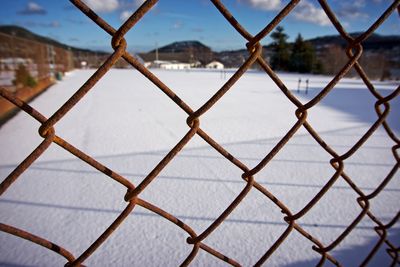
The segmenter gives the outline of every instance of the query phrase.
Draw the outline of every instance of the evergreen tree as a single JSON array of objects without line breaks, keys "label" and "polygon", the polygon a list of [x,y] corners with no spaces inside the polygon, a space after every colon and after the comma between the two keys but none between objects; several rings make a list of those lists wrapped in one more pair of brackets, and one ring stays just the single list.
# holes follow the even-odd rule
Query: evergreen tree
[{"label": "evergreen tree", "polygon": [[271,38],[273,39],[272,45],[273,51],[274,52],[271,58],[271,67],[275,70],[288,70],[290,53],[289,55],[289,47],[287,42],[288,36],[288,35],[284,33],[284,28],[280,26],[278,26],[275,31],[271,34]]},{"label": "evergreen tree", "polygon": [[315,55],[315,51],[313,47],[310,43],[304,41],[301,35],[299,34],[296,39],[292,49],[292,52],[290,58],[290,63],[289,67],[291,71],[302,73],[310,73],[314,71],[320,71],[319,68],[320,64],[317,64],[316,56]]},{"label": "evergreen tree", "polygon": [[325,70],[323,63],[317,58],[315,64],[314,64],[312,72],[316,74],[322,74],[326,71]]}]

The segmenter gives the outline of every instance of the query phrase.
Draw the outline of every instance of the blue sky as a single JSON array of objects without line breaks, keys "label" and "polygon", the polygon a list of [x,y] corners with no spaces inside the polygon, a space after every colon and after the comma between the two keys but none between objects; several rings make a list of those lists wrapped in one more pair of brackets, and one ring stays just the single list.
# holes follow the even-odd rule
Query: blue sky
[{"label": "blue sky", "polygon": [[[148,51],[157,45],[162,46],[174,41],[191,40],[198,40],[218,51],[243,48],[246,42],[224,19],[209,0],[160,0],[157,4],[126,36],[129,50],[134,51]],[[2,7],[0,14],[0,24],[16,24],[27,28],[36,33],[50,37],[64,43],[78,47],[106,50],[110,50],[110,37],[87,18],[67,0],[2,0]],[[295,9],[281,24],[292,41],[300,32],[306,39],[314,37],[333,34],[337,33],[324,14],[317,1],[313,0],[301,0],[299,5]],[[327,0],[343,23],[347,31],[352,32],[366,30],[392,2],[392,0]],[[251,34],[255,34],[260,30],[278,13],[280,8],[288,2],[287,0],[222,0],[241,24],[246,27]],[[145,0],[83,0],[109,23],[116,28]],[[376,32],[385,35],[392,34],[400,34],[400,24],[399,15],[396,11]],[[267,44],[272,40],[267,36],[261,43]]]}]

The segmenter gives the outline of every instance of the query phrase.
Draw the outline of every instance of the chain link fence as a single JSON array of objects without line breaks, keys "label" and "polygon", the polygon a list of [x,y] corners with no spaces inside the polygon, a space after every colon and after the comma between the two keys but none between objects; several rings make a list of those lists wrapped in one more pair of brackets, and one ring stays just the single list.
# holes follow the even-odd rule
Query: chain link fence
[{"label": "chain link fence", "polygon": [[[45,118],[41,113],[19,99],[5,89],[0,89],[0,95],[41,123],[39,133],[44,139],[40,145],[4,179],[0,186],[0,195],[4,193],[33,162],[53,143],[59,146],[127,188],[127,192],[124,198],[127,203],[126,207],[97,240],[80,255],[75,256],[67,250],[45,239],[9,225],[0,224],[0,230],[28,240],[51,250],[66,258],[68,266],[79,266],[99,248],[127,217],[137,205],[157,214],[174,224],[188,234],[187,242],[192,248],[191,253],[182,261],[183,266],[189,265],[200,251],[204,251],[233,266],[240,266],[240,263],[209,246],[205,242],[247,195],[252,190],[258,190],[283,213],[282,219],[288,227],[275,242],[255,264],[257,266],[264,264],[273,253],[293,232],[297,232],[313,243],[312,249],[320,255],[319,267],[328,261],[337,266],[342,265],[331,253],[357,226],[364,217],[368,217],[374,222],[377,239],[376,244],[362,263],[362,267],[371,260],[380,247],[385,246],[388,255],[392,260],[392,266],[399,264],[399,247],[389,239],[388,230],[399,220],[400,211],[386,224],[369,210],[371,200],[379,195],[400,168],[400,157],[398,153],[400,146],[400,139],[385,120],[390,112],[390,102],[400,94],[400,85],[387,96],[382,96],[376,89],[367,76],[358,61],[362,53],[362,42],[371,36],[378,26],[382,24],[390,14],[400,10],[400,0],[395,0],[367,30],[354,39],[344,29],[329,5],[325,0],[319,0],[319,3],[340,35],[347,43],[347,63],[323,89],[306,104],[302,104],[280,79],[261,55],[262,49],[260,42],[299,4],[299,0],[290,1],[269,24],[256,35],[252,35],[239,23],[225,6],[218,0],[210,0],[225,19],[247,41],[248,57],[243,64],[221,88],[197,110],[193,109],[126,50],[127,44],[123,36],[159,1],[155,0],[147,0],[119,29],[115,29],[80,0],[71,0],[72,3],[102,29],[112,36],[112,46],[114,51],[109,57],[69,100],[64,103],[50,118]],[[188,131],[176,145],[138,185],[134,185],[127,179],[78,149],[56,134],[54,127],[90,90],[121,57],[147,78],[188,115],[187,119]],[[201,117],[218,102],[253,64],[258,64],[275,83],[296,108],[297,121],[284,136],[254,168],[249,168],[219,144],[200,127]],[[195,135],[199,136],[224,157],[242,171],[242,178],[246,185],[229,206],[202,233],[197,233],[188,225],[173,215],[139,197],[146,188]],[[305,128],[311,137],[332,157],[330,164],[335,172],[315,196],[298,212],[294,213],[265,187],[257,182],[255,175],[263,169],[268,167],[269,163],[301,127]],[[355,69],[375,100],[376,120],[367,131],[348,151],[341,155],[328,145],[307,120],[307,113],[320,102],[351,69]],[[312,235],[296,222],[306,215],[329,190],[338,179],[343,179],[354,191],[358,195],[357,202],[361,208],[361,212],[349,226],[330,243],[326,244]],[[381,125],[395,145],[391,148],[395,163],[390,171],[372,193],[366,194],[352,179],[346,172],[344,167],[345,161],[357,151]]]}]

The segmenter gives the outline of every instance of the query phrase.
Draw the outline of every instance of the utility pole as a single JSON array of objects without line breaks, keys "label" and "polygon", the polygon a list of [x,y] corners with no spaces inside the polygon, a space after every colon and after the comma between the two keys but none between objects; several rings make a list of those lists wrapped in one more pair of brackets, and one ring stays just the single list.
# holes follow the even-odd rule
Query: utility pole
[{"label": "utility pole", "polygon": [[15,45],[15,36],[16,34],[13,30],[11,33],[11,41],[12,51],[12,55],[13,69],[15,70],[17,69],[16,64],[17,66],[17,58],[16,60],[17,55]]},{"label": "utility pole", "polygon": [[156,42],[156,61],[160,60],[159,59],[158,50],[158,42]]},{"label": "utility pole", "polygon": [[51,45],[47,45],[48,58],[49,62],[50,74],[51,78],[55,78],[55,60],[54,56],[55,54],[54,47]]},{"label": "utility pole", "polygon": [[[14,73],[14,77],[16,81],[17,62],[16,55],[17,55],[15,45],[15,36],[16,34],[13,30],[11,33],[11,37],[12,55],[12,69]],[[15,84],[14,91],[14,93],[17,89],[17,84]]]}]

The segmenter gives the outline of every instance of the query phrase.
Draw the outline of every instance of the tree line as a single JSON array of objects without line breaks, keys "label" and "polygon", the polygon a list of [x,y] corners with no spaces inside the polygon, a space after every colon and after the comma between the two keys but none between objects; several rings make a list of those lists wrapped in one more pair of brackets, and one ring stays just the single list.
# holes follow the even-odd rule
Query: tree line
[{"label": "tree line", "polygon": [[308,42],[304,41],[303,37],[299,33],[295,41],[292,45],[287,42],[289,36],[284,32],[284,28],[279,25],[271,35],[273,41],[271,45],[273,53],[270,59],[270,65],[274,70],[295,72],[302,73],[323,73],[323,66],[321,62],[317,59],[315,50],[312,44]]}]

